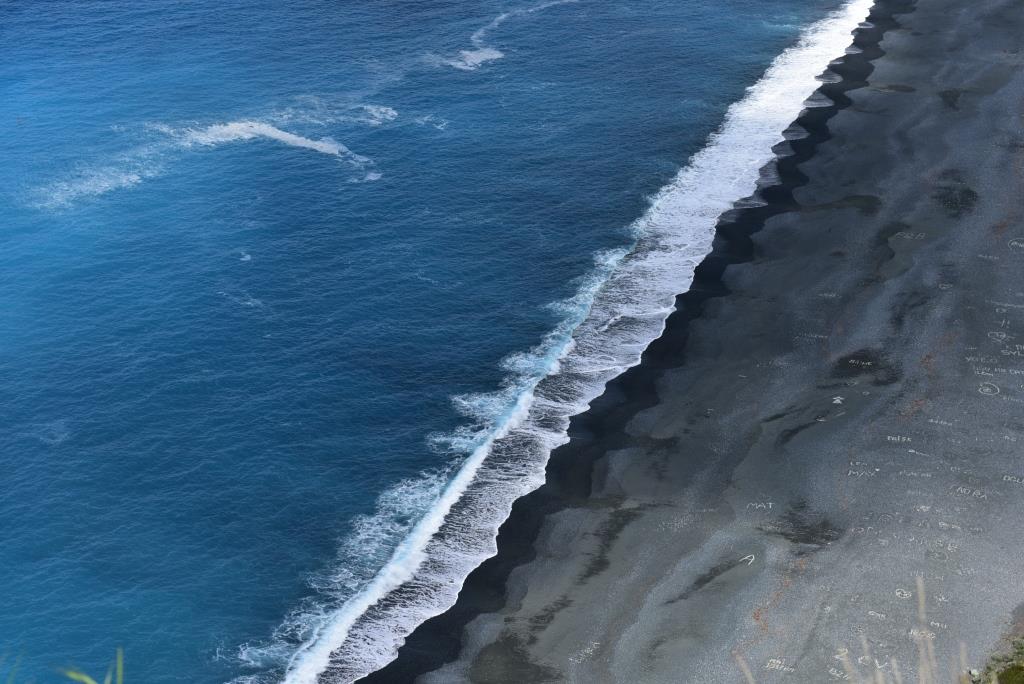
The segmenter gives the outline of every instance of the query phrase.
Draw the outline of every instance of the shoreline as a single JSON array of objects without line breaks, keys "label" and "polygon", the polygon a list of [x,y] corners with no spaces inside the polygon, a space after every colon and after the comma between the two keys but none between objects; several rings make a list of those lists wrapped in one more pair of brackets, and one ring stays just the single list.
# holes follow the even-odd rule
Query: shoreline
[{"label": "shoreline", "polygon": [[1024,17],[1011,0],[961,4],[955,0],[879,1],[853,39],[857,49],[829,68],[840,80],[819,87],[833,104],[805,110],[780,146],[759,204],[745,201],[721,218],[714,244],[660,338],[571,425],[570,442],[552,454],[544,487],[517,501],[499,534],[498,553],[470,575],[453,609],[419,626],[393,662],[361,682],[451,683],[739,681],[741,658],[761,682],[848,681],[861,677],[917,678],[919,647],[936,653],[942,676],[965,665],[979,667],[1000,644],[1024,631],[1024,554],[1015,542],[1024,513],[1024,472],[1017,445],[1024,442],[1024,347],[1016,331],[1024,327],[1024,198],[1024,55],[1019,45]]},{"label": "shoreline", "polygon": [[[418,626],[399,650],[399,656],[388,665],[356,681],[362,684],[384,684],[412,681],[456,660],[465,643],[463,632],[476,617],[502,609],[509,597],[508,583],[513,571],[537,558],[535,544],[547,519],[556,513],[584,503],[591,493],[596,463],[608,450],[628,446],[627,424],[636,414],[657,404],[655,384],[664,372],[685,365],[684,354],[690,323],[701,317],[707,301],[730,294],[722,278],[728,266],[748,262],[754,257],[751,236],[762,230],[769,219],[798,207],[792,192],[809,182],[798,167],[813,157],[818,146],[831,138],[827,123],[840,111],[853,105],[845,93],[868,86],[867,79],[874,70],[873,62],[885,54],[880,45],[885,33],[899,26],[897,16],[912,11],[916,0],[876,0],[867,21],[852,32],[851,46],[860,51],[849,51],[822,68],[822,74],[832,74],[836,80],[824,80],[811,97],[819,104],[805,109],[785,132],[786,140],[772,148],[776,156],[767,166],[776,170],[776,182],[764,185],[764,171],[757,187],[755,206],[742,206],[749,198],[719,218],[712,248],[697,267],[689,290],[676,296],[675,311],[667,318],[664,332],[645,349],[640,363],[612,379],[586,411],[571,418],[568,442],[551,452],[543,486],[517,499],[497,538],[498,551],[469,575],[454,606]],[[519,672],[524,681],[549,681],[543,671]]]},{"label": "shoreline", "polygon": [[542,485],[550,452],[567,442],[571,417],[586,410],[610,380],[639,363],[650,342],[661,335],[678,294],[691,284],[695,268],[712,250],[718,216],[758,191],[758,171],[775,158],[774,148],[785,141],[784,130],[801,114],[809,97],[820,87],[822,67],[850,46],[852,29],[868,16],[872,0],[849,0],[801,30],[800,39],[772,59],[763,75],[726,112],[723,124],[652,199],[646,211],[629,225],[636,241],[631,248],[599,253],[594,257],[600,277],[588,278],[571,301],[579,316],[547,336],[529,355],[544,364],[545,374],[516,383],[515,405],[474,449],[443,493],[365,590],[328,619],[327,625],[290,660],[286,681],[298,683],[322,680],[355,681],[391,661],[408,633],[455,604],[464,579],[497,550],[495,538],[517,499]]}]

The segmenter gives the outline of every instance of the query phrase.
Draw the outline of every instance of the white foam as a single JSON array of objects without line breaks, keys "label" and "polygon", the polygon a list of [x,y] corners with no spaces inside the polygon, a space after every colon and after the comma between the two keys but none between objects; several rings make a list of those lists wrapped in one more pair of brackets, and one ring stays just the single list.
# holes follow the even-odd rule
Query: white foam
[{"label": "white foam", "polygon": [[335,156],[359,164],[368,164],[370,159],[354,153],[345,146],[327,137],[316,140],[282,130],[268,123],[250,120],[211,125],[203,128],[188,128],[180,131],[164,128],[170,135],[176,135],[184,146],[200,145],[205,146],[215,146],[226,143],[263,138],[276,141],[290,146],[308,149],[324,154]]},{"label": "white foam", "polygon": [[[355,611],[363,605],[357,602],[345,605],[344,600],[350,599],[369,582],[373,582],[376,568],[395,558],[399,552],[390,553],[390,549],[403,548],[403,540],[408,540],[413,527],[429,513],[448,485],[452,472],[444,470],[423,474],[420,478],[401,481],[378,497],[375,515],[357,518],[350,533],[339,550],[339,558],[349,562],[339,564],[332,572],[314,577],[311,583],[318,592],[321,600],[308,602],[294,610],[277,630],[271,643],[256,646],[244,645],[237,655],[244,665],[262,669],[295,657],[295,640],[312,642],[321,637],[330,638],[330,631],[342,628],[346,620],[345,615],[330,611],[326,602],[337,601],[340,610],[347,610],[353,619],[359,615]],[[267,682],[263,676],[256,674],[234,679],[232,684]],[[354,565],[351,559],[362,559],[363,563]],[[375,581],[386,581],[380,577]]]},{"label": "white foam", "polygon": [[444,131],[448,126],[450,122],[446,119],[431,114],[415,118],[415,124],[423,126],[429,125],[440,131]]},{"label": "white foam", "polygon": [[360,109],[364,112],[365,116],[360,120],[372,126],[378,126],[384,123],[392,121],[398,118],[398,112],[394,109],[390,107],[381,105],[360,105]]},{"label": "white foam", "polygon": [[310,124],[322,126],[337,123],[347,123],[377,126],[396,120],[400,115],[396,109],[385,105],[353,102],[349,99],[328,99],[307,95],[296,99],[296,105],[276,110],[268,119],[276,124],[286,125],[292,123]]},{"label": "white foam", "polygon": [[64,209],[71,206],[82,198],[101,195],[112,191],[131,187],[160,174],[162,166],[157,156],[145,147],[131,152],[121,155],[112,163],[83,169],[66,179],[57,181],[38,189],[34,193],[37,198],[34,205],[46,209]]},{"label": "white foam", "polygon": [[445,64],[461,70],[477,70],[483,63],[503,58],[504,54],[496,48],[486,44],[487,34],[496,29],[509,19],[529,15],[554,6],[577,2],[579,0],[551,0],[530,7],[508,11],[497,16],[490,22],[473,33],[470,38],[473,48],[469,50],[461,50],[458,57],[440,60]]},{"label": "white foam", "polygon": [[[507,358],[508,381],[495,393],[457,398],[457,407],[485,426],[476,432],[465,430],[449,437],[448,444],[469,454],[377,574],[368,583],[348,587],[353,593],[334,609],[314,601],[293,618],[304,627],[290,634],[300,645],[288,662],[284,684],[347,684],[387,664],[415,626],[451,607],[468,573],[496,552],[496,533],[516,499],[541,485],[550,450],[565,442],[570,417],[586,409],[610,379],[638,363],[644,348],[661,334],[677,294],[689,288],[696,267],[710,249],[718,216],[755,191],[760,169],[773,159],[772,150],[818,85],[817,75],[850,44],[850,33],[868,13],[873,0],[851,0],[844,8],[805,30],[799,42],[779,56],[743,99],[729,107],[724,124],[667,186],[657,193],[644,215],[631,226],[637,239],[630,250],[600,254],[593,274],[582,283],[575,297],[557,305],[566,318],[534,351]],[[266,652],[280,652],[284,643],[278,639]]]},{"label": "white foam", "polygon": [[[268,123],[256,120],[243,120],[234,122],[220,123],[198,128],[188,127],[178,129],[161,123],[152,123],[145,126],[150,130],[167,136],[167,140],[139,146],[116,156],[112,162],[83,169],[64,180],[57,181],[37,190],[37,206],[48,209],[67,208],[82,198],[102,195],[112,191],[132,187],[147,179],[159,176],[163,169],[165,160],[176,151],[196,147],[214,147],[233,142],[265,139],[335,157],[360,170],[373,167],[373,160],[352,151],[344,145],[328,137],[313,139],[283,130]],[[372,110],[374,119],[383,122],[395,111],[385,107]],[[371,170],[360,176],[361,180],[377,180],[381,174]]]},{"label": "white foam", "polygon": [[370,171],[359,177],[353,177],[349,178],[349,183],[362,183],[373,182],[379,180],[383,177],[382,173],[375,171]]}]

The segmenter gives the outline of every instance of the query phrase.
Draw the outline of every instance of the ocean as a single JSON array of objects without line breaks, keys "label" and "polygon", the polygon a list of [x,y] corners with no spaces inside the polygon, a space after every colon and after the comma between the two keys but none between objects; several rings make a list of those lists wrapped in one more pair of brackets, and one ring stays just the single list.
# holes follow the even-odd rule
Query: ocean
[{"label": "ocean", "polygon": [[840,57],[869,2],[829,0],[669,0],[181,2],[102,1],[0,3],[0,483],[0,677],[17,664],[16,681],[62,682],[59,667],[79,667],[100,679],[117,648],[124,647],[127,683],[347,683],[388,662],[406,632],[451,604],[465,575],[494,550],[494,535],[514,499],[541,484],[546,456],[608,380],[639,360],[710,245],[716,215],[753,190],[758,173],[830,59]]}]

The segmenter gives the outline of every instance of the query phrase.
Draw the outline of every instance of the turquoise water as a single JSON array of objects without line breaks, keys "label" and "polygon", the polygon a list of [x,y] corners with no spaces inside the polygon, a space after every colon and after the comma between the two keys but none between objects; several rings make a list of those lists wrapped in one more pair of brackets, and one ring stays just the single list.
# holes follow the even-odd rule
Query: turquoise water
[{"label": "turquoise water", "polygon": [[[834,0],[493,2],[109,2],[0,3],[0,381],[0,656],[21,657],[18,680],[59,681],[56,668],[71,665],[102,673],[117,646],[125,647],[130,683],[277,681],[298,649],[366,587],[470,458],[514,415],[539,378],[556,371],[574,329],[636,240],[636,219],[724,119],[727,108],[808,25],[839,5]],[[488,490],[452,509],[468,515]]]}]

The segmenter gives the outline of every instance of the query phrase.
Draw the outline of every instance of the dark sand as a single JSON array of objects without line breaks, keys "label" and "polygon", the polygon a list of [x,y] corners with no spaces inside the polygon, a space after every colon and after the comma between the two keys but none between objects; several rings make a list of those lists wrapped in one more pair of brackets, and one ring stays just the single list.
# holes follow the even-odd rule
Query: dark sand
[{"label": "dark sand", "polygon": [[[863,50],[831,68],[844,79],[821,88],[836,106],[807,110],[779,150],[778,185],[761,190],[769,205],[723,216],[715,249],[642,364],[613,382],[591,411],[573,421],[572,441],[553,455],[545,487],[519,501],[499,537],[499,554],[473,573],[454,608],[417,629],[392,665],[363,681],[377,683],[742,682],[734,654],[742,654],[758,682],[824,682],[845,679],[839,650],[848,647],[862,674],[891,673],[896,658],[907,682],[917,669],[916,634],[932,643],[943,666],[956,659],[963,642],[970,664],[979,665],[1024,618],[1024,51],[1024,4],[1019,0],[881,0],[855,42]],[[915,579],[924,577],[927,621],[919,633]]]}]

